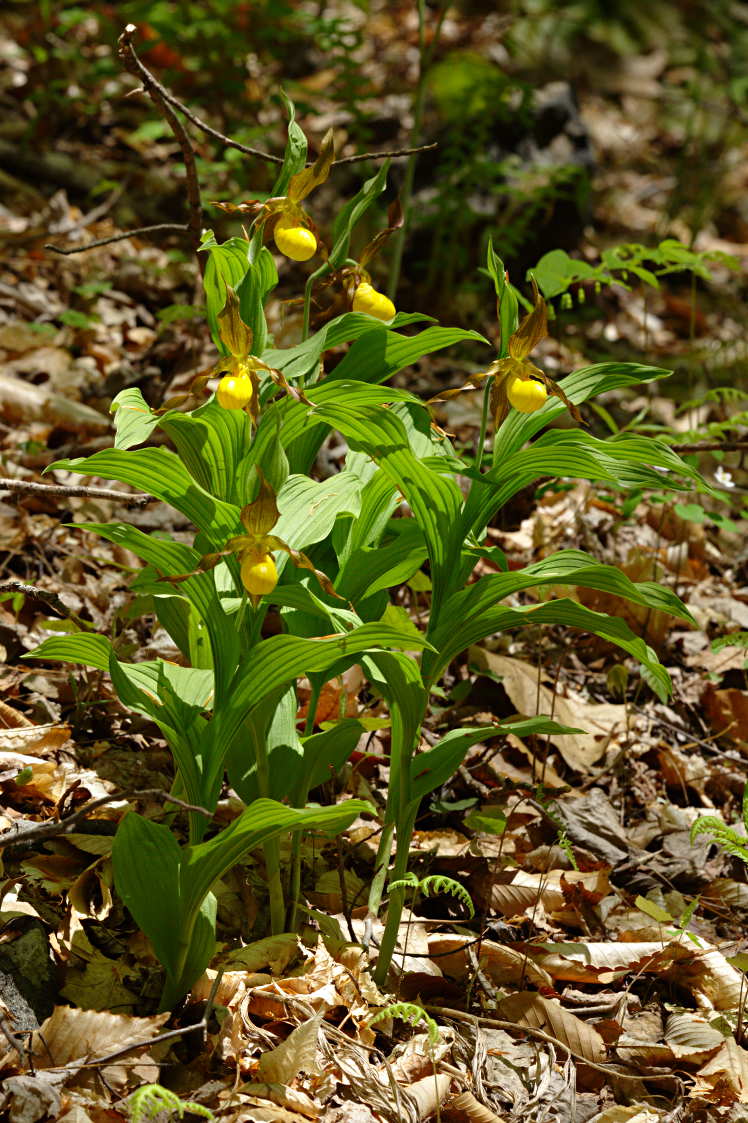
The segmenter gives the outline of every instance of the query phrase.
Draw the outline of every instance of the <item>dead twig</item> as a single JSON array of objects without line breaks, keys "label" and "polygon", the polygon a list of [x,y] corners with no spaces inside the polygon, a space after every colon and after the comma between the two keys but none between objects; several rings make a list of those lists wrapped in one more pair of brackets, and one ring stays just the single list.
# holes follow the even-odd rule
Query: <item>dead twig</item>
[{"label": "dead twig", "polygon": [[744,451],[748,450],[748,440],[734,440],[732,441],[706,441],[687,444],[678,444],[670,446],[671,450],[680,453],[695,453],[713,451],[722,451],[726,452],[735,451]]},{"label": "dead twig", "polygon": [[18,581],[12,580],[0,582],[0,594],[10,593],[15,595],[19,594],[31,600],[43,602],[54,614],[64,619],[71,617],[72,613],[56,593]]},{"label": "dead twig", "polygon": [[213,813],[201,806],[188,803],[161,789],[143,789],[104,796],[91,801],[75,812],[61,820],[28,825],[17,824],[0,834],[0,850],[9,846],[26,846],[33,842],[69,834],[95,810],[108,804],[136,798],[155,797],[179,807],[183,810],[201,814],[209,819],[213,819]]},{"label": "dead twig", "polygon": [[143,235],[160,232],[190,232],[191,228],[189,224],[163,223],[138,228],[103,238],[90,241],[81,246],[65,248],[49,243],[44,243],[44,249],[63,255],[68,255],[80,253],[102,246]]},{"label": "dead twig", "polygon": [[674,1073],[647,1074],[643,1075],[626,1073],[613,1065],[604,1065],[590,1060],[574,1050],[562,1040],[537,1027],[517,1023],[502,1019],[471,1014],[454,1009],[426,1004],[424,1007],[426,1011],[448,1019],[466,1022],[474,1024],[477,1022],[512,1033],[523,1033],[559,1048],[579,1063],[610,1077],[641,1082],[666,1079],[671,1080],[679,1080]]},{"label": "dead twig", "polygon": [[135,24],[127,24],[118,41],[118,55],[125,69],[142,82],[144,89],[168,124],[180,147],[185,168],[188,206],[188,231],[196,251],[200,246],[202,228],[202,205],[196,165],[195,153],[188,135],[182,123],[173,111],[169,103],[168,92],[141,61],[132,45],[132,37],[137,31]]},{"label": "dead twig", "polygon": [[[282,165],[284,158],[244,144],[223,134],[206,122],[176,97],[165,87],[153,79],[157,86],[161,97],[181,113],[198,129],[227,147],[233,148],[245,154],[276,165]],[[378,152],[368,152],[340,158],[333,161],[331,167],[386,158],[392,159],[405,157],[438,147],[437,142],[426,145]],[[309,166],[314,161],[308,161]]]},{"label": "dead twig", "polygon": [[386,151],[370,152],[343,157],[333,161],[332,165],[333,167],[345,164],[352,164],[369,160],[402,158],[437,148],[439,143],[433,142],[428,144],[418,146]]},{"label": "dead twig", "polygon": [[139,507],[144,506],[153,501],[153,497],[142,493],[128,493],[110,489],[77,485],[53,485],[9,478],[0,478],[0,492],[4,491],[36,494],[50,496],[95,498],[121,502],[130,507]]}]

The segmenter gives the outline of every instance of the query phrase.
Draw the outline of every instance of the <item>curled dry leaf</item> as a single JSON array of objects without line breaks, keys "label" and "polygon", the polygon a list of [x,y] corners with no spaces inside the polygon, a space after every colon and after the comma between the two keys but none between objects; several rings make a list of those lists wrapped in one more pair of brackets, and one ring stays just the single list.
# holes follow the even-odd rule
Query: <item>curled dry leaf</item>
[{"label": "curled dry leaf", "polygon": [[[141,1045],[146,1050],[150,1039],[158,1034],[169,1017],[168,1012],[150,1017],[137,1017],[58,1006],[32,1036],[29,1049],[35,1068],[42,1070],[64,1067],[69,1070],[71,1078],[79,1078],[81,1070],[87,1062],[130,1046]],[[121,1083],[133,1066],[133,1057],[129,1056],[119,1063],[114,1062],[101,1070],[106,1080],[113,1084]],[[154,1070],[151,1079],[156,1079],[157,1071],[152,1063],[148,1066]]]},{"label": "curled dry leaf", "polygon": [[504,916],[520,915],[530,908],[536,908],[539,903],[547,913],[557,919],[568,916],[567,897],[570,887],[579,886],[598,901],[608,894],[610,887],[607,871],[601,870],[583,872],[571,870],[554,870],[537,874],[522,870],[504,871],[497,876],[491,889],[491,908]]},{"label": "curled dry leaf", "polygon": [[542,1030],[564,1044],[577,1056],[599,1064],[606,1059],[606,1049],[603,1039],[593,1027],[562,1007],[558,1001],[546,998],[536,993],[526,991],[510,995],[498,1004],[499,1016],[520,1026],[524,1025]]},{"label": "curled dry leaf", "polygon": [[425,1120],[436,1114],[450,1092],[451,1076],[444,1074],[426,1076],[403,1089],[403,1096],[414,1106],[417,1120]]},{"label": "curled dry leaf", "polygon": [[572,981],[597,981],[607,984],[627,973],[654,975],[664,978],[671,978],[691,990],[698,1005],[704,1009],[736,1010],[742,1001],[744,977],[719,950],[710,946],[700,937],[684,938],[677,936],[667,943],[586,942],[582,943],[546,944],[537,949],[529,948],[528,953],[556,979]]},{"label": "curled dry leaf", "polygon": [[529,960],[526,953],[487,939],[476,945],[470,936],[434,935],[429,940],[429,952],[436,956],[443,971],[449,976],[463,978],[472,972],[471,960],[468,954],[468,945],[473,946],[480,967],[492,982],[498,985],[518,985],[524,980],[538,987],[552,987],[552,979],[546,970]]},{"label": "curled dry leaf", "polygon": [[725,1040],[724,1034],[710,1024],[705,1016],[690,1011],[681,1011],[668,1016],[665,1032],[665,1040],[678,1060],[691,1064],[703,1064],[709,1056],[722,1046]]},{"label": "curled dry leaf", "polygon": [[586,774],[594,763],[604,754],[611,742],[624,736],[627,725],[625,705],[590,703],[570,691],[563,697],[542,684],[538,687],[538,672],[536,667],[521,660],[494,653],[477,646],[469,649],[469,662],[480,670],[484,669],[501,678],[503,686],[517,712],[527,716],[552,713],[554,720],[563,725],[583,729],[588,732],[552,736],[552,740],[568,765],[576,771]]},{"label": "curled dry leaf", "polygon": [[691,1092],[692,1097],[704,1099],[711,1107],[728,1106],[737,1103],[748,1103],[748,1051],[737,1044],[733,1038],[727,1038],[721,1048],[696,1074],[696,1080]]},{"label": "curled dry leaf", "polygon": [[446,1119],[469,1123],[503,1123],[503,1118],[480,1103],[470,1091],[466,1091],[450,1098],[444,1106]]},{"label": "curled dry leaf", "polygon": [[323,1015],[319,1013],[296,1027],[286,1039],[275,1048],[261,1055],[257,1070],[257,1077],[261,1081],[273,1084],[290,1084],[300,1072],[316,1073],[320,1070],[317,1058],[317,1038]]}]

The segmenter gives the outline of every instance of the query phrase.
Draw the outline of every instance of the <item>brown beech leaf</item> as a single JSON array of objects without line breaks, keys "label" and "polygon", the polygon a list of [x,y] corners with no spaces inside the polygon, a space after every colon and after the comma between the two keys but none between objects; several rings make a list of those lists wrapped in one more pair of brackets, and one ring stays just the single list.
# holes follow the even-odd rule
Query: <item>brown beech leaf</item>
[{"label": "brown beech leaf", "polygon": [[564,1009],[556,1000],[548,999],[536,993],[526,991],[510,995],[499,1003],[498,1010],[501,1017],[517,1024],[539,1029],[556,1038],[569,1048],[577,1056],[599,1064],[606,1059],[606,1051],[604,1041],[594,1028],[575,1015]]}]

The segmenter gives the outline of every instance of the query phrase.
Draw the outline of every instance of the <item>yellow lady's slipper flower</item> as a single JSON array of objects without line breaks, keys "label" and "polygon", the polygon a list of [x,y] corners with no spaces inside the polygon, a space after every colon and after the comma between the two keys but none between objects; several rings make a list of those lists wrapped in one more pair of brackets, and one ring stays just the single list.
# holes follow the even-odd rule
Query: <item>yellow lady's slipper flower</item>
[{"label": "yellow lady's slipper flower", "polygon": [[[332,596],[338,596],[326,575],[317,569],[306,555],[294,549],[271,532],[279,517],[275,493],[258,467],[257,472],[260,479],[260,488],[256,499],[241,510],[240,517],[245,533],[231,538],[223,551],[202,557],[200,564],[201,572],[210,569],[216,565],[221,558],[229,554],[236,554],[239,562],[241,582],[253,605],[257,607],[263,597],[274,590],[278,582],[278,574],[272,551],[282,551],[288,555],[296,566],[313,572],[324,590]],[[186,579],[187,575],[171,581]]]},{"label": "yellow lady's slipper flower", "polygon": [[396,315],[395,305],[387,296],[379,292],[370,284],[362,281],[356,288],[353,296],[352,307],[353,312],[368,314],[383,321],[389,321]]},{"label": "yellow lady's slipper flower", "polygon": [[473,386],[478,386],[486,379],[492,379],[490,403],[495,427],[500,425],[507,413],[510,404],[523,413],[533,413],[544,404],[548,397],[548,392],[560,398],[576,421],[581,422],[579,411],[566,396],[561,388],[530,360],[529,356],[539,342],[547,336],[547,312],[545,303],[533,279],[534,307],[508,339],[508,356],[498,359],[485,371],[472,375],[462,387],[444,392],[431,401],[436,401],[451,398]]},{"label": "yellow lady's slipper flower", "polygon": [[250,402],[254,393],[252,381],[248,374],[240,374],[236,375],[226,375],[220,379],[216,392],[216,399],[223,409],[236,410],[244,409]]},{"label": "yellow lady's slipper flower", "polygon": [[313,221],[300,204],[312,190],[326,181],[335,158],[333,134],[331,128],[322,139],[318,156],[312,165],[303,168],[291,177],[286,188],[286,194],[260,200],[255,198],[239,204],[219,203],[214,204],[229,214],[251,214],[254,226],[259,225],[263,231],[263,240],[268,241],[272,236],[279,251],[290,259],[297,261],[307,261],[317,252],[318,244]]},{"label": "yellow lady's slipper flower", "polygon": [[295,261],[305,261],[310,259],[315,253],[317,249],[317,239],[312,231],[301,225],[293,218],[282,217],[275,225],[273,236],[276,246],[281,253]]},{"label": "yellow lady's slipper flower", "polygon": [[547,400],[548,394],[544,385],[533,379],[514,376],[508,383],[506,388],[507,398],[510,404],[521,413],[532,413],[543,406]]},{"label": "yellow lady's slipper flower", "polygon": [[241,578],[244,588],[250,595],[258,597],[271,593],[275,588],[278,582],[278,575],[275,563],[271,554],[251,554],[246,556],[241,565]]}]

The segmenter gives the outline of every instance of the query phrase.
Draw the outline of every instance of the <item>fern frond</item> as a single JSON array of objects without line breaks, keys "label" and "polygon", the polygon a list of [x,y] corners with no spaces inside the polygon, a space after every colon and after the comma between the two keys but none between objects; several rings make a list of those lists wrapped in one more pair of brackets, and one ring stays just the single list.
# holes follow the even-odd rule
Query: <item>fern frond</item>
[{"label": "fern frond", "polygon": [[424,878],[420,883],[420,888],[424,896],[449,894],[457,898],[466,906],[471,920],[475,915],[475,911],[471,896],[465,887],[457,881],[443,875],[431,875]]},{"label": "fern frond", "polygon": [[[697,819],[692,826],[690,834],[691,843],[699,836],[706,833],[711,834],[713,843],[718,845],[729,854],[738,858],[748,865],[748,838],[740,835],[732,828],[728,826],[720,819],[715,816],[704,816]],[[748,813],[748,805],[744,794],[743,813],[745,817]]]},{"label": "fern frond", "polygon": [[186,1112],[199,1115],[211,1121],[215,1120],[215,1114],[205,1106],[189,1101],[183,1101],[173,1092],[158,1084],[148,1084],[137,1089],[127,1100],[126,1107],[131,1123],[143,1123],[154,1120],[163,1113],[169,1118],[175,1115],[180,1121]]},{"label": "fern frond", "polygon": [[431,1045],[435,1046],[439,1040],[439,1030],[436,1022],[427,1013],[423,1008],[414,1003],[400,1002],[391,1004],[377,1011],[368,1021],[368,1025],[371,1026],[385,1018],[397,1018],[406,1022],[414,1027],[422,1024],[427,1032]]},{"label": "fern frond", "polygon": [[409,889],[416,890],[420,889],[420,883],[416,875],[412,872],[408,870],[402,878],[388,882],[388,886],[390,893],[394,890],[401,890],[405,891]]}]

